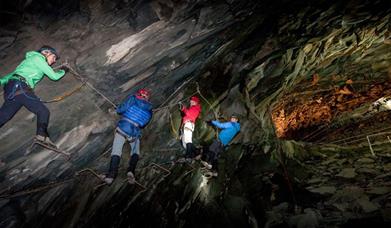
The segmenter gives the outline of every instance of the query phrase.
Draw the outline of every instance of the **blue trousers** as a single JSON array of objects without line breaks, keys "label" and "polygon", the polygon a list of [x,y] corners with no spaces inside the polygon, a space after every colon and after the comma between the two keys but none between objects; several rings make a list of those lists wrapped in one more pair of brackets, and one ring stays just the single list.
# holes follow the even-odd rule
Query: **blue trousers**
[{"label": "blue trousers", "polygon": [[27,85],[26,83],[15,80],[10,80],[4,87],[4,102],[0,110],[0,128],[12,118],[23,106],[27,108],[30,112],[34,113],[37,117],[37,128],[36,135],[48,136],[47,128],[49,123],[50,113],[48,109]]},{"label": "blue trousers", "polygon": [[111,156],[116,155],[120,157],[121,157],[122,153],[123,146],[126,141],[128,141],[131,147],[131,149],[130,154],[132,155],[136,154],[139,155],[140,153],[140,139],[137,137],[125,137],[124,134],[120,134],[117,132],[116,131],[113,143]]}]

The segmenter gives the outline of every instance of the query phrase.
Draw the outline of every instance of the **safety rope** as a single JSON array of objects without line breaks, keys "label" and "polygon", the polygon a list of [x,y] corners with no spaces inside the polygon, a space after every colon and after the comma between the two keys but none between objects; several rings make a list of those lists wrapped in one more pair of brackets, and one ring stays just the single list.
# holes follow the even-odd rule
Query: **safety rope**
[{"label": "safety rope", "polygon": [[56,97],[52,99],[47,101],[43,101],[43,103],[52,103],[61,101],[77,92],[84,86],[85,86],[85,83],[83,83],[73,89],[64,93],[63,95],[59,96]]},{"label": "safety rope", "polygon": [[[193,96],[197,94],[197,92],[195,92],[189,96],[186,96],[188,97],[182,99],[176,103],[163,106],[162,105],[157,108],[153,109],[153,112],[157,112],[165,109],[170,108],[174,106],[179,105],[177,104],[188,100]],[[166,100],[167,102],[169,98],[168,98],[161,104],[166,103]]]},{"label": "safety rope", "polygon": [[200,90],[198,82],[197,81],[196,86],[197,92],[200,96],[209,106],[209,111],[210,109],[213,113],[216,120],[218,119],[218,115],[216,111],[214,110],[212,105],[202,94]]},{"label": "safety rope", "polygon": [[77,79],[84,83],[84,84],[95,92],[103,98],[108,102],[115,108],[117,108],[117,105],[106,96],[100,91],[94,87],[91,83],[88,82],[88,79],[80,74],[75,70],[68,64],[64,65],[67,67],[74,76]]},{"label": "safety rope", "polygon": [[187,80],[174,91],[156,110],[155,108],[155,112],[156,111],[163,109],[170,106],[170,105],[165,106],[166,103],[179,91],[182,87],[190,82],[193,78],[191,78]]},{"label": "safety rope", "polygon": [[169,112],[169,119],[172,133],[173,133],[175,138],[178,140],[179,140],[179,136],[178,132],[175,128],[171,112]]},{"label": "safety rope", "polygon": [[[216,121],[217,119],[218,121],[218,115],[217,113],[210,102],[203,96],[200,90],[198,82],[197,81],[196,86],[197,92],[200,96],[209,106],[209,111],[210,109],[213,113]],[[213,127],[215,135],[215,138],[218,139],[218,130],[214,127]]]},{"label": "safety rope", "polygon": [[283,154],[281,148],[279,150],[279,157],[276,157],[277,161],[280,163],[281,167],[283,170],[283,175],[285,179],[288,186],[288,188],[290,192],[294,206],[297,206],[297,203],[296,198],[294,192],[293,186],[290,179],[287,168],[283,160]]}]

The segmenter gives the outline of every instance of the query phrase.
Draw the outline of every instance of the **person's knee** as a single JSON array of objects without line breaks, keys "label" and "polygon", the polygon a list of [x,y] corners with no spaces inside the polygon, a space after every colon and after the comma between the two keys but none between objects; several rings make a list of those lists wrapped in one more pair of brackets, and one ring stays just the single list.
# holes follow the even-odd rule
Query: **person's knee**
[{"label": "person's knee", "polygon": [[122,145],[124,144],[118,144],[114,143],[112,149],[111,156],[121,156],[122,154]]},{"label": "person's knee", "polygon": [[137,150],[133,150],[130,152],[130,156],[139,156],[140,152]]},{"label": "person's knee", "polygon": [[50,115],[50,111],[49,110],[46,106],[43,106],[39,108],[37,112],[37,115],[41,116],[43,118],[48,119]]},{"label": "person's knee", "polygon": [[43,123],[48,123],[49,121],[50,116],[50,112],[48,108],[46,106],[42,105],[43,106],[40,106],[33,111],[32,112],[37,116],[38,122]]},{"label": "person's knee", "polygon": [[0,109],[0,127],[10,120],[15,114],[18,109],[10,108],[10,105],[7,105],[3,104],[3,105]]},{"label": "person's knee", "polygon": [[131,154],[130,160],[131,159],[133,159],[138,161],[140,156],[139,153],[135,153]]},{"label": "person's knee", "polygon": [[117,156],[121,157],[122,153],[122,151],[118,150],[112,150],[111,155],[112,156]]},{"label": "person's knee", "polygon": [[0,126],[1,126],[6,123],[6,122],[12,118],[12,115],[10,113],[6,112],[0,111]]}]

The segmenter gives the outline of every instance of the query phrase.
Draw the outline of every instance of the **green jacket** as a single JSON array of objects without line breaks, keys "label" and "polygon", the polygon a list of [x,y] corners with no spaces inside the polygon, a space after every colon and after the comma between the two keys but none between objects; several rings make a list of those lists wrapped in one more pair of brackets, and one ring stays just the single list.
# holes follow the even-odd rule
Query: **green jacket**
[{"label": "green jacket", "polygon": [[30,88],[35,88],[36,84],[42,79],[45,74],[52,80],[58,80],[65,75],[65,70],[60,70],[56,72],[50,67],[46,61],[46,58],[40,53],[35,51],[31,51],[26,53],[26,57],[17,67],[14,72],[11,73],[2,78],[0,78],[0,82],[1,86],[7,84],[10,79],[18,79],[14,75],[16,74],[21,76],[25,79]]}]

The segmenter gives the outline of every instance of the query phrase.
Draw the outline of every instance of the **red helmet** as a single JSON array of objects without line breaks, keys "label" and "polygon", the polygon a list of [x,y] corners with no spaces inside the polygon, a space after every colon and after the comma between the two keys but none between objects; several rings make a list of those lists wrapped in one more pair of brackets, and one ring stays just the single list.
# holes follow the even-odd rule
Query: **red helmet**
[{"label": "red helmet", "polygon": [[198,97],[196,96],[192,96],[190,99],[190,101],[193,101],[197,103],[198,105],[200,101]]},{"label": "red helmet", "polygon": [[137,92],[136,97],[140,99],[142,99],[149,100],[150,96],[150,91],[144,88],[143,89],[139,89]]}]

